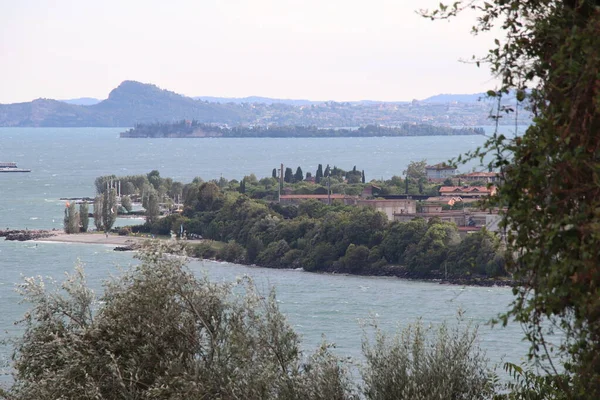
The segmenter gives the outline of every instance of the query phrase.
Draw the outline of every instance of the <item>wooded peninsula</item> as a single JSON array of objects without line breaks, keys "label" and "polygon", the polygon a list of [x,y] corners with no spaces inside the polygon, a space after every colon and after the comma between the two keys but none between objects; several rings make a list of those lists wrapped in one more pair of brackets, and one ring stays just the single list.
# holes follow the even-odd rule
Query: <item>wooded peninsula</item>
[{"label": "wooded peninsula", "polygon": [[483,135],[485,131],[481,128],[454,128],[424,124],[411,124],[407,123],[394,127],[389,127],[374,125],[368,125],[355,128],[331,128],[325,129],[314,126],[279,126],[275,125],[261,126],[241,126],[231,127],[220,125],[203,124],[197,121],[182,120],[178,122],[166,123],[138,124],[133,128],[121,133],[120,138],[193,138],[214,137],[237,138],[278,138],[297,137],[301,138],[338,137],[392,137],[415,136],[441,136],[464,135]]},{"label": "wooded peninsula", "polygon": [[[348,171],[327,166],[323,172],[320,164],[315,176],[322,176],[318,183],[312,178],[303,179],[300,167],[297,180],[290,172],[288,180],[279,180],[272,176],[258,180],[253,174],[243,177],[241,181],[221,179],[205,182],[200,177],[187,184],[161,177],[156,170],[146,175],[126,176],[101,176],[96,181],[97,195],[94,208],[95,225],[98,230],[113,231],[121,235],[152,235],[181,238],[204,239],[201,243],[188,243],[186,252],[191,256],[273,268],[301,268],[307,271],[369,275],[384,275],[422,279],[440,279],[455,283],[498,284],[506,277],[504,248],[498,235],[483,228],[474,230],[466,236],[462,235],[457,225],[434,216],[422,218],[405,215],[409,219],[392,220],[376,208],[381,200],[360,200],[360,196],[349,196],[348,193],[364,193],[375,188],[381,193],[432,193],[439,184],[427,182],[410,172],[407,178],[394,177],[387,181],[360,182],[364,172],[355,168]],[[146,224],[112,229],[116,216],[111,210],[119,208],[131,209],[131,199],[146,210]],[[465,215],[465,205],[444,205],[459,208],[454,213]]]}]

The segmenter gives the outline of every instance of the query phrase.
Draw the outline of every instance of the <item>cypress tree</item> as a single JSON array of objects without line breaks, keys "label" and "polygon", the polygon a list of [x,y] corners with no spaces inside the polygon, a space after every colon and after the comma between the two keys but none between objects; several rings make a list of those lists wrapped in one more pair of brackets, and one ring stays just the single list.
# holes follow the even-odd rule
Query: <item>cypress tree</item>
[{"label": "cypress tree", "polygon": [[315,177],[315,183],[320,183],[323,177],[323,169],[322,164],[318,164],[318,166]]},{"label": "cypress tree", "polygon": [[89,209],[88,204],[89,203],[85,202],[80,204],[79,211],[79,216],[81,228],[81,231],[86,232],[87,232],[89,225]]},{"label": "cypress tree", "polygon": [[291,183],[293,182],[293,173],[291,168],[287,167],[285,171],[284,178],[284,182]]},{"label": "cypress tree", "polygon": [[304,177],[304,176],[303,172],[300,166],[298,166],[296,172],[294,176],[294,180],[295,182],[299,182],[303,181]]}]

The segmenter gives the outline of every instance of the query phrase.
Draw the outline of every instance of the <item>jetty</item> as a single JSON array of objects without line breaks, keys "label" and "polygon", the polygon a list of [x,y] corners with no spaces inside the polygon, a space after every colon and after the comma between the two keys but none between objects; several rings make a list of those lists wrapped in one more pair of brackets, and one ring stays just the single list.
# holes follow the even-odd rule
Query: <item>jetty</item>
[{"label": "jetty", "polygon": [[13,230],[8,229],[4,230],[0,230],[0,237],[4,237],[5,240],[14,241],[23,241],[44,239],[52,237],[58,234],[60,232],[55,230],[51,231],[47,230],[27,230],[29,229],[21,230]]}]

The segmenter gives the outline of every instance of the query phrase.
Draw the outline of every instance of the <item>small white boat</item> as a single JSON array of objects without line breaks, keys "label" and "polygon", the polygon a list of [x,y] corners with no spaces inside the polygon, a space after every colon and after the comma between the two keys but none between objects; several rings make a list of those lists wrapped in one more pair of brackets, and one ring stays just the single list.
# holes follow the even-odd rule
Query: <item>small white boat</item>
[{"label": "small white boat", "polygon": [[15,162],[0,162],[0,172],[31,172],[31,170],[29,169],[18,168]]}]

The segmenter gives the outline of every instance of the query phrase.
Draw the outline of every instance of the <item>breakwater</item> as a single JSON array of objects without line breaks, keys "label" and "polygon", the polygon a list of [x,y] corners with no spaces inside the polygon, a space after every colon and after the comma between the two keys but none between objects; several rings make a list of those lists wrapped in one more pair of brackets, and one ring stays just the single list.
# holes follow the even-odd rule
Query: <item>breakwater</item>
[{"label": "breakwater", "polygon": [[59,231],[54,230],[50,231],[46,230],[27,230],[29,229],[21,230],[13,230],[7,229],[5,230],[0,230],[0,237],[4,237],[7,241],[24,241],[40,239],[51,237],[57,234]]}]

